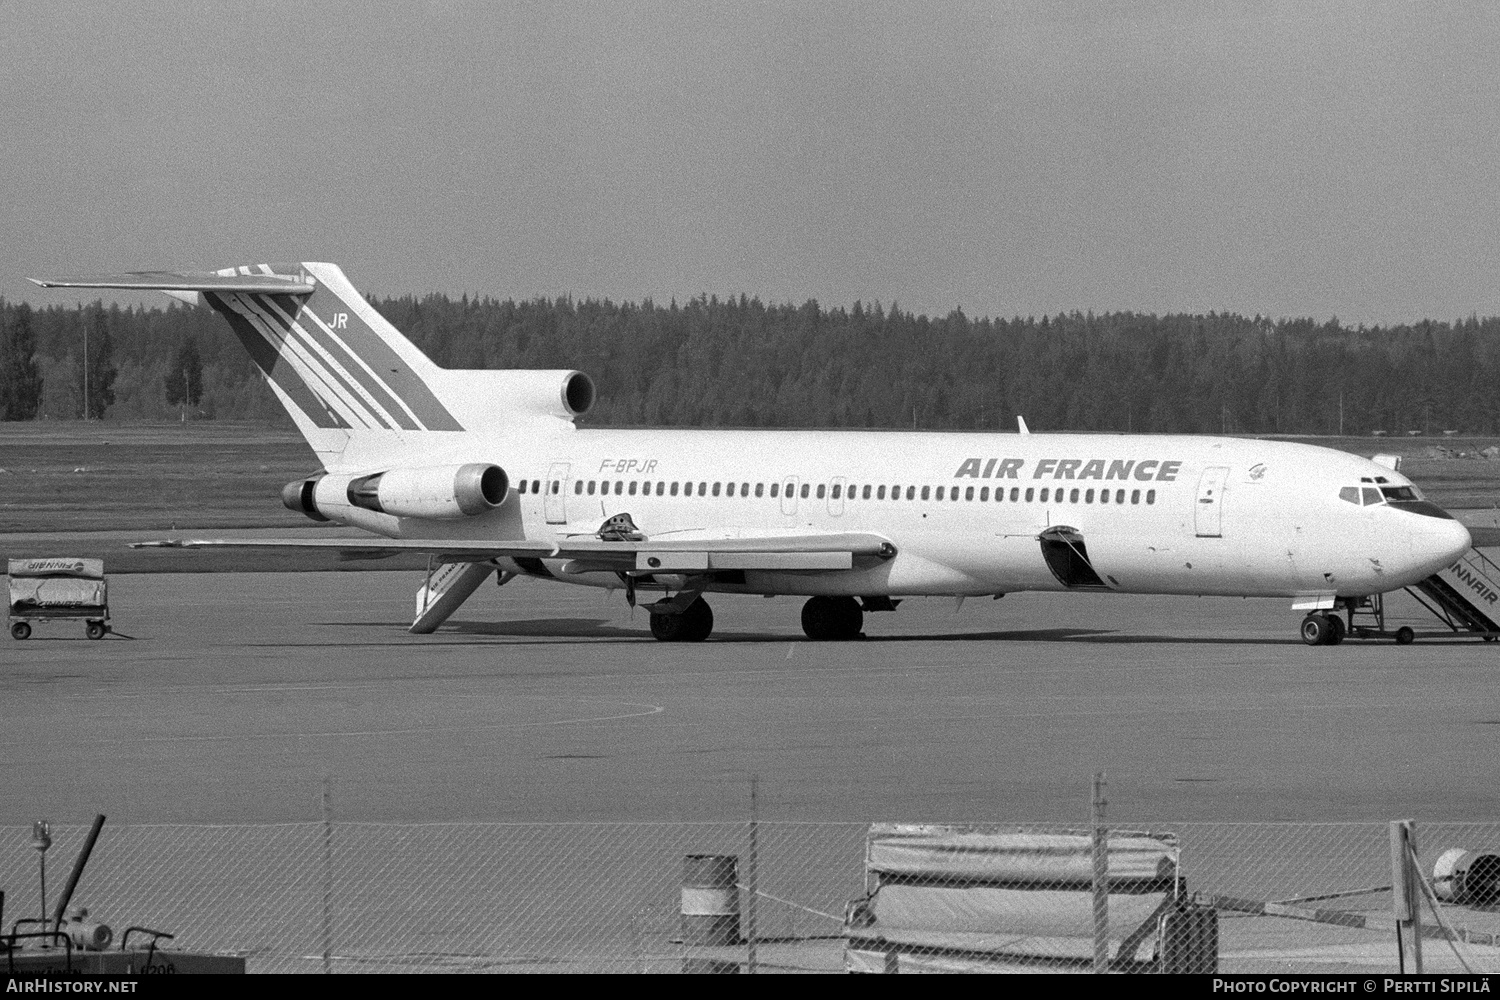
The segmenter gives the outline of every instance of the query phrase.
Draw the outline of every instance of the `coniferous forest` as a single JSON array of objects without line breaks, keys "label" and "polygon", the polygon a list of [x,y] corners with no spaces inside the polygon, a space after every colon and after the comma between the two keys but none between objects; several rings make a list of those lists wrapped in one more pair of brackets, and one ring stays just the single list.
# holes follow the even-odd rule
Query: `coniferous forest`
[{"label": "coniferous forest", "polygon": [[[1500,432],[1500,318],[1368,327],[1233,315],[1062,314],[1037,318],[975,319],[957,311],[936,319],[882,306],[767,305],[756,299],[704,297],[667,305],[567,299],[523,301],[430,296],[370,299],[383,314],[442,366],[458,368],[578,368],[595,378],[600,398],[586,425],[783,426],[1012,430],[1018,412],[1036,430],[1284,434]],[[85,414],[113,421],[232,419],[289,423],[223,320],[209,309],[82,305],[37,307],[0,301],[0,420],[77,419]]]}]

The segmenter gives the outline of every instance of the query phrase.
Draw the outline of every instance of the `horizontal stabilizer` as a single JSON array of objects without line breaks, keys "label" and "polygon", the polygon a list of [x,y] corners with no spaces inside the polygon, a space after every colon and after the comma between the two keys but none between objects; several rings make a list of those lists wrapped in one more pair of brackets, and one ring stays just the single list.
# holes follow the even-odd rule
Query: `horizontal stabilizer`
[{"label": "horizontal stabilizer", "polygon": [[38,286],[46,288],[96,288],[169,291],[202,291],[277,294],[310,294],[314,289],[313,283],[306,275],[250,274],[223,275],[214,273],[174,272],[151,271],[108,275],[88,275],[28,279]]}]

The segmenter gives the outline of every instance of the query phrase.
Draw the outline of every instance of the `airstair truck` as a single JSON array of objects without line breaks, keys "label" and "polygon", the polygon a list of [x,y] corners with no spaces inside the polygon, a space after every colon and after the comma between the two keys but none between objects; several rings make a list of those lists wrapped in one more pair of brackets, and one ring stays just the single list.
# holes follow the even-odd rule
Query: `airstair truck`
[{"label": "airstair truck", "polygon": [[70,557],[8,559],[9,595],[9,626],[12,639],[23,640],[31,636],[33,623],[56,620],[83,620],[88,639],[101,639],[110,631],[107,586],[102,559]]}]

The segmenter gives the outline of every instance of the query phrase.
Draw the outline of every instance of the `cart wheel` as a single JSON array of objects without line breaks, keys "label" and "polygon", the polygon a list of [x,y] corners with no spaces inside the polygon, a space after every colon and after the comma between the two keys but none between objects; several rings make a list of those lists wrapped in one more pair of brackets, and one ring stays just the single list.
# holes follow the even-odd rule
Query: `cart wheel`
[{"label": "cart wheel", "polygon": [[1397,644],[1402,645],[1410,644],[1414,641],[1415,635],[1411,628],[1402,626],[1395,634],[1395,640]]},{"label": "cart wheel", "polygon": [[15,640],[24,640],[30,637],[32,630],[30,625],[26,622],[22,621],[11,623],[10,629],[10,633]]},{"label": "cart wheel", "polygon": [[86,635],[91,640],[97,640],[101,639],[105,636],[107,629],[103,622],[91,621],[86,624]]}]

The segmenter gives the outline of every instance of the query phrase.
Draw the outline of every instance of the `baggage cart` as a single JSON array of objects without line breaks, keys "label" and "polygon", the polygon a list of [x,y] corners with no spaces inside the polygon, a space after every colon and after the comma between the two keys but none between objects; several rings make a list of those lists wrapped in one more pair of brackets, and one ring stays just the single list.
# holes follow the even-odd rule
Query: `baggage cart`
[{"label": "baggage cart", "polygon": [[31,636],[33,623],[58,620],[83,620],[88,639],[101,639],[110,631],[106,581],[102,559],[63,557],[8,560],[9,604],[9,626],[12,639],[23,640]]}]

